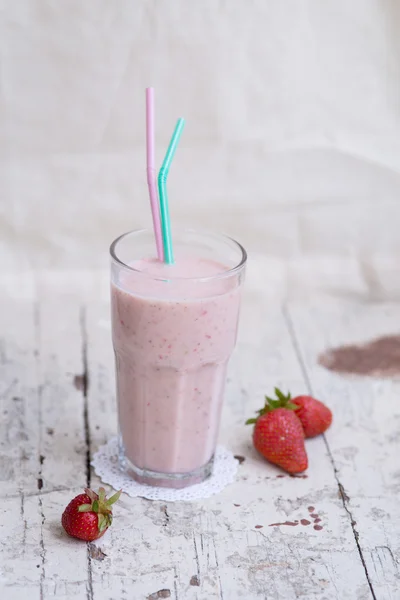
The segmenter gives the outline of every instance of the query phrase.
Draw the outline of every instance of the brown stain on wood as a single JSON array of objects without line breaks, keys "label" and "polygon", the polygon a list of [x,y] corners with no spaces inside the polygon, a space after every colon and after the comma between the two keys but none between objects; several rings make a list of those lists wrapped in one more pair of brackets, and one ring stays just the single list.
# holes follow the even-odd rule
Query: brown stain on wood
[{"label": "brown stain on wood", "polygon": [[106,557],[107,556],[100,548],[95,545],[91,543],[89,545],[89,552],[91,559],[99,561],[103,561]]},{"label": "brown stain on wood", "polygon": [[82,391],[83,392],[85,388],[85,376],[83,375],[75,375],[73,380],[74,386],[78,391]]},{"label": "brown stain on wood", "polygon": [[284,522],[278,523],[274,523],[269,525],[270,527],[275,526],[273,527],[280,526],[295,526],[299,525],[299,521],[286,521]]},{"label": "brown stain on wood", "polygon": [[171,593],[169,589],[162,589],[158,591],[153,593],[148,596],[147,595],[147,600],[157,600],[161,598],[169,598],[171,597]]},{"label": "brown stain on wood", "polygon": [[190,585],[193,586],[200,586],[200,581],[198,576],[197,575],[193,575],[190,580]]},{"label": "brown stain on wood", "polygon": [[341,499],[346,503],[350,501],[350,497],[347,494],[342,484],[340,482],[338,485],[339,490],[338,491],[338,495],[339,499]]},{"label": "brown stain on wood", "polygon": [[234,458],[240,463],[238,464],[242,464],[245,460],[245,457],[240,455],[234,455]]},{"label": "brown stain on wood", "polygon": [[335,348],[328,349],[318,356],[318,363],[327,369],[338,373],[360,375],[384,378],[400,377],[400,335],[393,335],[391,336],[385,336],[360,344],[345,345]]}]

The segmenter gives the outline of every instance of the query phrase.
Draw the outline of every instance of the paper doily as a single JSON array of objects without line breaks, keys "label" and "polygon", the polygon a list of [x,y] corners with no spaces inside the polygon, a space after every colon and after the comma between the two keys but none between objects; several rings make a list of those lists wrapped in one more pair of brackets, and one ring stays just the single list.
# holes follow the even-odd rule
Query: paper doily
[{"label": "paper doily", "polygon": [[151,500],[176,501],[190,501],[207,498],[218,493],[228,485],[234,481],[239,463],[234,457],[232,453],[222,446],[218,446],[215,453],[213,473],[208,479],[201,483],[182,489],[174,489],[144,485],[136,482],[130,477],[120,470],[118,462],[118,442],[117,437],[113,437],[94,454],[91,464],[102,481],[116,489],[121,489],[131,497],[143,497]]}]

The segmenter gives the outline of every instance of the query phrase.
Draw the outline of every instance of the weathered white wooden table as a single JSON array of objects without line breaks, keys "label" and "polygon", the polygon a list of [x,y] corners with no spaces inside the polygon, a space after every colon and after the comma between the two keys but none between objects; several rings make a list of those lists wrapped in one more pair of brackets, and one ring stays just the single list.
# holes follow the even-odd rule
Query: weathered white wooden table
[{"label": "weathered white wooden table", "polygon": [[[399,600],[400,591],[400,380],[342,377],[317,365],[317,356],[324,348],[398,332],[400,321],[400,305],[373,305],[328,301],[280,306],[268,301],[261,288],[247,286],[238,347],[231,364],[221,436],[222,442],[243,458],[236,482],[214,498],[196,503],[166,504],[123,496],[115,512],[114,526],[98,544],[88,545],[67,537],[60,527],[60,516],[68,500],[88,485],[100,485],[89,466],[94,450],[116,432],[113,369],[106,274],[66,273],[19,274],[1,278],[0,324],[1,410],[0,492],[1,596],[4,600],[67,598],[91,600],[135,600],[163,598],[178,600],[301,599]],[[299,393],[309,389],[333,408],[335,422],[326,436],[307,442],[310,467],[305,477],[291,478],[263,461],[252,449],[249,429],[243,424],[275,384]]]}]

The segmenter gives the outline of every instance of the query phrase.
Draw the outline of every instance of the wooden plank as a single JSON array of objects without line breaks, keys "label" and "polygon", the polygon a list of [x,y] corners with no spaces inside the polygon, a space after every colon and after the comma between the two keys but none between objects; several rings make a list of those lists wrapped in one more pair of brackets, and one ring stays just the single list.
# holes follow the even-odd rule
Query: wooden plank
[{"label": "wooden plank", "polygon": [[[242,597],[251,600],[261,598],[290,600],[299,597],[331,599],[369,599],[371,594],[353,534],[349,516],[341,500],[330,457],[322,438],[310,442],[310,467],[307,478],[290,478],[265,462],[252,450],[251,431],[242,424],[260,405],[264,394],[271,391],[274,385],[300,390],[304,389],[303,375],[280,307],[265,305],[265,297],[261,292],[248,290],[243,312],[240,341],[231,365],[221,436],[222,442],[244,457],[236,482],[217,496],[197,503],[163,503],[123,497],[113,527],[98,544],[106,555],[105,562],[96,564],[92,560],[94,596],[115,599],[126,597],[149,598],[160,589],[169,589],[171,599],[190,600],[231,600]],[[93,451],[116,431],[113,379],[113,360],[111,347],[108,303],[99,301],[93,295],[87,312],[90,434]],[[314,531],[309,509],[312,505],[318,513],[323,529]],[[299,521],[295,526],[272,524]],[[302,518],[311,521],[311,525],[300,525]]]},{"label": "wooden plank", "polygon": [[[341,421],[340,435],[332,428],[327,449],[322,439],[309,442],[310,468],[307,479],[282,477],[278,470],[263,462],[251,448],[250,433],[242,423],[259,405],[262,396],[276,384],[295,389],[304,388],[302,372],[280,307],[266,305],[263,292],[249,289],[244,307],[239,345],[231,364],[221,439],[244,459],[236,482],[217,497],[193,504],[156,503],[124,496],[112,530],[97,544],[103,553],[90,548],[63,536],[58,520],[67,501],[88,479],[87,461],[92,451],[116,431],[112,354],[108,308],[104,280],[75,278],[65,282],[54,276],[42,278],[39,286],[42,305],[35,310],[36,286],[31,280],[20,285],[7,279],[7,299],[2,298],[0,321],[2,335],[2,419],[1,476],[4,513],[0,511],[2,554],[0,587],[6,591],[6,598],[21,600],[27,589],[32,598],[154,598],[159,590],[169,590],[170,597],[190,600],[248,598],[372,598],[353,532],[358,533],[364,561],[378,598],[396,598],[398,578],[398,547],[394,536],[398,523],[395,461],[397,412],[392,406],[397,384],[389,382],[359,383],[364,406],[353,399],[353,385],[329,373],[329,380],[320,379],[322,370],[314,366],[321,390],[328,389],[350,399],[348,412],[338,411]],[[378,312],[362,316],[358,339],[355,333],[346,340],[361,339],[366,333],[392,332],[400,312],[393,307],[385,308],[385,325],[378,325]],[[317,334],[310,325],[318,311],[312,310],[308,315],[309,325],[298,339],[307,339],[303,349],[305,365],[315,360]],[[312,525],[270,525],[309,519],[309,506],[317,509],[323,530],[315,531]],[[343,486],[352,499],[343,505],[329,450],[345,476]],[[74,387],[75,376],[85,375],[85,353],[89,370],[89,393]],[[329,334],[340,311],[320,315]],[[307,323],[301,308],[293,307],[293,323]],[[86,324],[80,321],[79,303],[87,296]],[[366,469],[363,458],[375,451],[379,460]],[[358,306],[337,329],[358,317]],[[378,406],[377,397],[389,397],[389,405]],[[339,334],[328,339],[331,343],[344,341]],[[383,446],[382,432],[388,437],[389,451]],[[357,444],[348,445],[348,434],[355,436]],[[12,401],[15,391],[24,401]],[[81,334],[87,329],[87,348]],[[362,443],[363,452],[350,449]],[[379,478],[379,496],[374,479]]]},{"label": "wooden plank", "polygon": [[398,533],[400,529],[400,511],[398,499],[400,488],[400,402],[400,379],[388,380],[364,377],[353,377],[336,374],[318,365],[317,358],[320,353],[328,348],[357,343],[362,343],[381,336],[398,334],[400,319],[400,304],[380,305],[324,302],[307,306],[289,306],[289,312],[310,389],[316,396],[326,400],[334,411],[334,424],[325,436],[335,467],[338,481],[342,488],[343,503],[353,523],[353,532],[358,544],[375,598],[379,600],[394,600],[400,597],[400,543]]},{"label": "wooden plank", "polygon": [[[2,583],[7,591],[7,598],[24,599],[28,587],[32,596],[41,600],[50,597],[87,599],[88,575],[87,547],[68,538],[62,530],[60,520],[63,509],[74,493],[79,493],[86,484],[86,451],[83,412],[84,401],[79,379],[82,375],[82,343],[80,325],[78,296],[67,298],[62,287],[55,294],[52,283],[43,276],[38,281],[29,277],[30,287],[23,278],[6,279],[7,290],[1,297],[2,360],[2,432],[1,463],[3,467],[1,493],[8,509],[0,515],[2,538],[8,542],[3,544]],[[14,472],[8,473],[6,466],[11,464]]]},{"label": "wooden plank", "polygon": [[2,483],[0,492],[2,496],[19,494],[21,490],[32,493],[37,490],[38,453],[39,441],[37,427],[39,411],[36,346],[36,333],[35,290],[34,281],[30,280],[24,292],[29,296],[28,302],[17,300],[19,292],[16,281],[14,285],[8,280],[6,287],[8,296],[0,296],[0,361],[1,437],[0,441],[1,447],[0,476]]},{"label": "wooden plank", "polygon": [[44,555],[42,589],[43,598],[49,597],[87,599],[90,580],[88,550],[85,544],[69,538],[61,528],[61,515],[66,505],[75,495],[82,493],[87,483],[88,457],[85,422],[85,397],[84,346],[81,299],[74,289],[74,282],[66,279],[61,287],[56,288],[54,278],[44,273],[38,279],[38,291],[39,309],[38,364],[41,387],[41,409],[39,426],[40,444],[40,475],[41,487],[40,505],[42,517],[42,543]]},{"label": "wooden plank", "polygon": [[28,592],[31,598],[39,598],[42,574],[41,531],[41,517],[38,502],[38,482],[40,443],[38,428],[40,409],[38,386],[36,347],[37,334],[35,304],[35,286],[33,278],[20,276],[19,280],[8,278],[0,281],[0,458],[0,494],[2,506],[0,513],[0,537],[1,541],[0,582],[4,597],[14,600],[23,600]]}]

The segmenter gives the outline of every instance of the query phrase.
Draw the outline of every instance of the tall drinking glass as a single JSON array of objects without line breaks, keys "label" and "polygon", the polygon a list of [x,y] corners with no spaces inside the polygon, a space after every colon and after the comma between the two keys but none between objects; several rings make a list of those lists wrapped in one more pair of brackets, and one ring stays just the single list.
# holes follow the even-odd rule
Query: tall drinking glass
[{"label": "tall drinking glass", "polygon": [[111,286],[112,332],[115,355],[117,398],[119,421],[120,466],[135,479],[146,484],[178,488],[203,481],[212,471],[224,393],[227,364],[236,342],[241,290],[246,264],[246,252],[240,244],[228,237],[188,230],[174,233],[175,265],[167,265],[154,258],[154,238],[152,230],[127,232],[111,244]]}]

